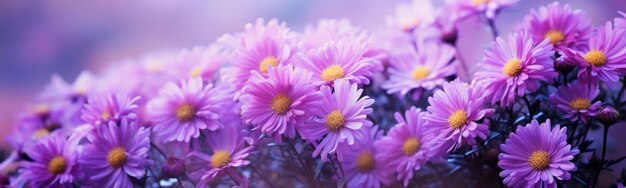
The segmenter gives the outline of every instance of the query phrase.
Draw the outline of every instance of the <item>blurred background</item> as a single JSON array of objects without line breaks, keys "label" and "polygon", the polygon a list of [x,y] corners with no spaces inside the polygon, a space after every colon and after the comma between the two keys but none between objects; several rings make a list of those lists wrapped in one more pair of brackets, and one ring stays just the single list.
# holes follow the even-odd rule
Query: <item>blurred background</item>
[{"label": "blurred background", "polygon": [[[320,18],[349,18],[354,26],[365,28],[372,32],[384,29],[386,16],[392,15],[396,4],[401,0],[262,0],[197,1],[187,0],[142,0],[130,1],[108,0],[85,1],[75,0],[53,1],[25,0],[2,0],[0,4],[0,137],[4,138],[14,127],[14,117],[17,112],[24,110],[25,106],[49,82],[51,74],[57,73],[71,83],[81,70],[88,70],[97,73],[108,65],[127,59],[139,58],[143,54],[154,51],[176,49],[209,44],[224,33],[243,31],[243,24],[255,21],[257,17],[276,18],[286,22],[294,31],[302,31],[307,24],[316,24]],[[459,44],[461,52],[469,64],[479,62],[482,58],[483,51],[490,44],[491,38],[489,31],[478,19],[470,19],[460,24],[459,31]],[[572,0],[561,2],[570,4],[576,9],[584,9],[596,27],[618,16],[617,11],[626,11],[626,0]],[[552,2],[548,0],[522,0],[516,6],[501,13],[496,22],[501,34],[506,34],[514,28],[530,10]],[[619,143],[624,143],[626,139],[619,140],[619,132],[626,132],[626,125],[612,127],[613,136],[609,136],[609,157],[626,156],[626,149]],[[0,147],[8,147],[3,138],[0,142]],[[602,177],[610,182],[613,177]]]}]

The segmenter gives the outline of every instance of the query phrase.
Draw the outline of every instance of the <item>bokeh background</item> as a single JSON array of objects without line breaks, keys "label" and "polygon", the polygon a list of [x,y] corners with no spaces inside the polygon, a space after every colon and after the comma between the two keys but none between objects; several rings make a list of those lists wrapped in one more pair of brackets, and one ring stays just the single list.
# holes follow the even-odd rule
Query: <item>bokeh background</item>
[{"label": "bokeh background", "polygon": [[[57,73],[70,82],[83,70],[89,70],[96,73],[111,64],[127,59],[139,58],[143,54],[155,51],[170,50],[208,44],[223,34],[242,31],[245,23],[253,22],[258,17],[279,19],[286,22],[294,31],[302,31],[307,24],[316,24],[320,18],[349,18],[354,26],[365,28],[374,33],[384,29],[386,17],[392,14],[396,4],[404,1],[396,0],[226,0],[221,1],[179,0],[136,0],[132,1],[108,0],[83,1],[79,0],[46,1],[34,0],[2,0],[0,4],[0,137],[4,138],[14,128],[14,118],[17,113],[25,109],[26,105],[49,81],[52,74]],[[461,23],[459,30],[459,47],[463,56],[470,65],[482,60],[483,51],[490,44],[491,38],[489,31],[478,19],[471,19]],[[572,0],[560,2],[571,4],[574,8],[586,11],[596,27],[617,16],[617,11],[626,11],[626,0]],[[516,6],[501,13],[496,22],[501,34],[507,34],[515,27],[531,9],[553,2],[549,0],[522,0]],[[620,136],[626,132],[626,125],[620,125],[611,129],[612,134],[609,138],[609,158],[626,155],[626,139]],[[613,182],[617,174],[602,176],[603,182]],[[0,142],[0,149],[9,149],[3,138]],[[602,134],[595,133],[599,139]],[[620,168],[626,167],[623,163]]]}]

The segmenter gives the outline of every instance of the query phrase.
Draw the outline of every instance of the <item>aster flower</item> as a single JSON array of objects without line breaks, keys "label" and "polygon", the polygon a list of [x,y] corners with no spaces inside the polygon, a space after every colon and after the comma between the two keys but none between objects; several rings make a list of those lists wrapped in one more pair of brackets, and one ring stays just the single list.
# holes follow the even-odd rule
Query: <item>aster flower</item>
[{"label": "aster flower", "polygon": [[224,50],[218,45],[213,44],[207,47],[203,46],[198,46],[188,49],[181,50],[176,56],[171,64],[170,63],[167,70],[173,77],[180,78],[189,78],[200,77],[204,80],[214,80],[219,68],[230,58],[229,53]]},{"label": "aster flower", "polygon": [[316,88],[310,81],[312,74],[303,69],[287,65],[289,66],[268,67],[267,78],[257,71],[253,71],[252,76],[244,89],[244,94],[240,99],[242,106],[241,116],[246,123],[251,124],[257,129],[260,128],[263,133],[274,137],[277,142],[281,142],[281,135],[285,135],[289,137],[294,137],[296,132],[295,125],[303,123],[311,117],[311,111],[317,108],[321,99],[321,95],[316,92]]},{"label": "aster flower", "polygon": [[255,24],[245,24],[245,33],[238,37],[239,41],[235,54],[234,64],[236,68],[234,74],[235,82],[235,86],[238,90],[242,88],[250,77],[252,70],[256,70],[265,75],[268,71],[268,66],[286,65],[291,64],[292,58],[296,53],[297,48],[294,36],[286,26],[284,22],[280,23],[275,19],[270,20],[266,25],[263,19],[258,19]]},{"label": "aster flower", "polygon": [[311,140],[321,140],[313,153],[314,157],[320,155],[323,161],[327,160],[327,155],[335,152],[339,143],[345,142],[349,145],[353,145],[356,140],[363,140],[366,134],[361,128],[371,126],[373,124],[365,118],[373,111],[370,107],[375,101],[366,96],[361,98],[363,90],[358,88],[357,84],[351,84],[346,80],[339,80],[334,83],[334,93],[329,86],[323,86],[319,89],[323,97],[321,105],[313,109],[312,113],[317,117],[306,124],[297,128],[304,139]]},{"label": "aster flower", "polygon": [[84,148],[84,150],[79,159],[79,163],[85,174],[87,182],[92,185],[99,185],[105,187],[132,187],[131,177],[141,179],[145,173],[145,166],[149,164],[147,156],[150,146],[150,131],[144,127],[140,127],[134,122],[130,122],[123,118],[119,125],[114,122],[109,122],[109,126],[101,126],[95,127],[96,136]]},{"label": "aster flower", "polygon": [[525,28],[527,28],[534,41],[542,41],[547,38],[549,38],[551,43],[558,50],[565,50],[569,48],[579,48],[587,45],[588,38],[592,32],[591,21],[582,10],[574,10],[567,4],[561,6],[558,1],[553,3],[544,7],[540,7],[538,11],[534,10],[525,18]]},{"label": "aster flower", "polygon": [[567,127],[562,128],[558,125],[551,129],[550,119],[545,122],[540,124],[535,120],[523,127],[519,125],[515,132],[510,134],[508,139],[501,146],[503,153],[499,154],[499,159],[498,166],[504,170],[499,175],[504,178],[504,183],[512,187],[558,187],[555,179],[562,180],[569,180],[571,177],[570,171],[576,170],[576,166],[571,161],[580,151],[576,149],[571,149],[571,145],[566,142],[567,136],[566,137]]},{"label": "aster flower", "polygon": [[626,13],[620,12],[618,12],[618,13],[623,16],[620,18],[615,18],[614,20],[615,28],[618,29],[626,29]]},{"label": "aster flower", "polygon": [[435,19],[435,9],[432,4],[430,0],[414,0],[409,3],[401,3],[396,6],[395,11],[395,15],[387,18],[387,22],[393,27],[398,29],[404,32],[411,32],[418,28],[422,28],[427,26],[431,24]]},{"label": "aster flower", "polygon": [[472,86],[458,80],[443,84],[443,90],[437,90],[428,100],[430,106],[427,107],[429,114],[425,115],[426,122],[424,126],[437,132],[439,145],[437,145],[439,151],[442,152],[456,149],[464,144],[473,145],[476,143],[475,138],[480,138],[485,139],[489,132],[489,126],[484,122],[478,122],[489,114],[493,113],[493,109],[486,108],[483,95],[482,96],[483,89],[476,86]]},{"label": "aster flower", "polygon": [[551,96],[551,100],[553,104],[555,104],[557,108],[566,113],[565,117],[571,119],[572,121],[576,121],[580,119],[587,123],[587,118],[596,116],[600,109],[601,105],[600,101],[593,102],[600,92],[598,84],[592,83],[587,83],[580,82],[567,86],[563,86],[559,87],[558,91]]},{"label": "aster flower", "polygon": [[45,100],[49,99],[72,100],[76,100],[82,97],[86,96],[93,91],[95,84],[94,83],[96,80],[95,76],[91,73],[87,71],[82,71],[77,77],[73,84],[66,83],[60,75],[56,74],[52,76],[51,82],[46,88],[44,92],[41,97]]},{"label": "aster flower", "polygon": [[218,120],[220,116],[218,113],[220,109],[220,101],[223,97],[214,89],[212,84],[204,85],[202,79],[198,77],[187,80],[181,80],[180,85],[177,85],[171,82],[165,85],[159,92],[159,97],[153,99],[148,102],[147,107],[148,117],[154,125],[154,130],[158,137],[163,138],[165,142],[177,141],[182,142],[188,142],[192,138],[196,138],[200,135],[200,131],[204,129],[215,130],[221,126]]},{"label": "aster flower", "polygon": [[377,150],[376,157],[376,161],[384,161],[387,165],[388,174],[397,173],[397,179],[403,181],[403,185],[407,186],[410,179],[412,179],[414,171],[418,170],[434,156],[431,147],[436,135],[436,133],[424,127],[425,120],[424,116],[426,113],[412,106],[410,109],[406,111],[404,117],[400,113],[396,112],[394,116],[398,124],[391,128],[386,136],[375,142],[374,146]]},{"label": "aster flower", "polygon": [[588,81],[602,81],[612,83],[618,82],[620,76],[626,75],[626,47],[626,40],[622,40],[626,37],[626,30],[618,29],[614,29],[611,23],[607,22],[604,27],[599,28],[596,34],[589,39],[589,45],[579,50],[570,50],[566,51],[567,62],[579,67],[578,75],[581,80]]},{"label": "aster flower", "polygon": [[391,67],[389,70],[390,79],[381,86],[389,93],[397,93],[403,96],[413,89],[422,88],[430,90],[446,82],[446,77],[454,75],[457,61],[452,59],[455,57],[455,50],[451,47],[445,44],[429,43],[419,45],[420,52],[418,53],[412,50],[393,56],[390,61]]},{"label": "aster flower", "polygon": [[21,162],[23,169],[19,170],[20,177],[16,181],[21,182],[23,181],[27,183],[29,187],[74,187],[73,183],[77,181],[77,176],[80,175],[77,167],[77,163],[76,159],[77,155],[75,148],[76,148],[76,143],[69,142],[66,135],[60,132],[56,132],[56,133],[42,139],[34,146],[25,150],[25,154],[33,160]]},{"label": "aster flower", "polygon": [[132,121],[137,119],[136,110],[138,106],[136,103],[140,100],[140,97],[136,97],[130,98],[127,94],[123,93],[109,93],[102,95],[93,95],[88,98],[86,103],[83,108],[81,114],[81,119],[86,123],[93,125],[101,125],[99,124],[107,125],[109,121],[119,122],[122,118],[126,118]]},{"label": "aster flower", "polygon": [[372,75],[371,69],[374,67],[374,60],[364,56],[370,42],[364,39],[362,40],[340,40],[336,42],[330,42],[319,48],[310,50],[308,52],[299,54],[299,60],[297,65],[302,67],[313,73],[312,79],[315,85],[331,85],[335,80],[344,79],[348,80],[352,83],[363,84],[369,84],[369,80],[367,77]]},{"label": "aster flower", "polygon": [[246,159],[253,149],[250,145],[251,141],[251,138],[242,136],[241,130],[239,126],[232,126],[228,125],[216,131],[208,132],[205,141],[212,153],[208,155],[199,151],[193,151],[188,154],[187,166],[190,172],[189,176],[193,179],[199,180],[197,187],[205,187],[218,176],[225,173],[242,186],[247,187],[247,181],[233,168],[242,167],[251,163]]},{"label": "aster flower", "polygon": [[522,31],[510,35],[506,41],[499,37],[493,44],[491,49],[486,51],[484,60],[480,67],[483,69],[475,74],[475,79],[480,85],[484,85],[486,90],[489,94],[489,98],[493,104],[500,102],[501,106],[506,107],[510,105],[514,102],[516,96],[523,96],[526,91],[533,92],[539,87],[540,81],[549,81],[558,75],[554,70],[552,56],[553,52],[553,48],[548,39],[543,40],[542,42],[534,41],[527,32]]},{"label": "aster flower", "polygon": [[343,153],[343,160],[341,160],[342,166],[345,171],[347,180],[347,187],[365,187],[376,188],[381,187],[381,183],[388,185],[394,180],[387,171],[387,165],[384,165],[386,161],[377,160],[375,157],[377,153],[377,149],[374,145],[374,141],[382,136],[383,132],[373,127],[363,127],[363,131],[367,134],[364,138],[353,145],[349,145],[345,142],[340,143],[337,150],[348,151]]},{"label": "aster flower", "polygon": [[497,14],[501,9],[509,7],[518,2],[520,0],[446,0],[447,3],[450,4],[456,8],[460,19],[480,14],[484,14],[486,18],[490,19],[494,19]]}]

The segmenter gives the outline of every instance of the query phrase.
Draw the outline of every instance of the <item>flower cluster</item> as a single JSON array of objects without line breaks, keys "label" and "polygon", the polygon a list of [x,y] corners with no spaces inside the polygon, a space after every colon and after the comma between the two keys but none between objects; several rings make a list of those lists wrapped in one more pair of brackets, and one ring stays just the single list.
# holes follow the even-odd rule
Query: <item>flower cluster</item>
[{"label": "flower cluster", "polygon": [[[0,182],[13,187],[72,187],[81,186],[114,187],[221,187],[225,186],[312,187],[398,187],[489,187],[501,185],[512,187],[556,187],[578,185],[595,185],[601,172],[624,159],[609,160],[606,156],[607,134],[626,109],[626,14],[595,28],[583,11],[556,2],[531,11],[520,23],[522,27],[503,37],[499,36],[494,22],[500,12],[515,4],[518,0],[451,0],[439,7],[426,0],[415,0],[410,3],[399,5],[381,35],[375,35],[353,25],[347,20],[322,20],[316,25],[307,26],[303,32],[293,31],[283,21],[259,19],[245,26],[242,32],[227,34],[211,44],[183,50],[154,53],[136,60],[117,63],[100,74],[82,72],[71,85],[55,74],[50,84],[17,119],[17,129],[8,139],[15,151],[0,164],[0,172],[10,171],[11,164],[19,164],[16,173],[2,174],[9,179]],[[465,61],[457,47],[460,21],[483,21],[495,38],[479,64]],[[602,150],[591,147],[590,131],[601,126],[604,130]]]}]

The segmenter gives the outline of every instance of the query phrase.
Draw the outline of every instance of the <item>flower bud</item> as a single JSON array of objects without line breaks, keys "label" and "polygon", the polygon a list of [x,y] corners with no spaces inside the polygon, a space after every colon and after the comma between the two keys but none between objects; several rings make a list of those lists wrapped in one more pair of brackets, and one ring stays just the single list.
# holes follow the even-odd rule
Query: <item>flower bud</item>
[{"label": "flower bud", "polygon": [[181,177],[185,172],[185,168],[184,161],[174,157],[170,156],[169,156],[166,162],[162,168],[162,175],[167,178],[174,178]]},{"label": "flower bud", "polygon": [[599,112],[597,116],[600,122],[607,126],[609,126],[617,122],[617,121],[619,117],[619,112],[614,108],[610,106],[604,106]]}]

